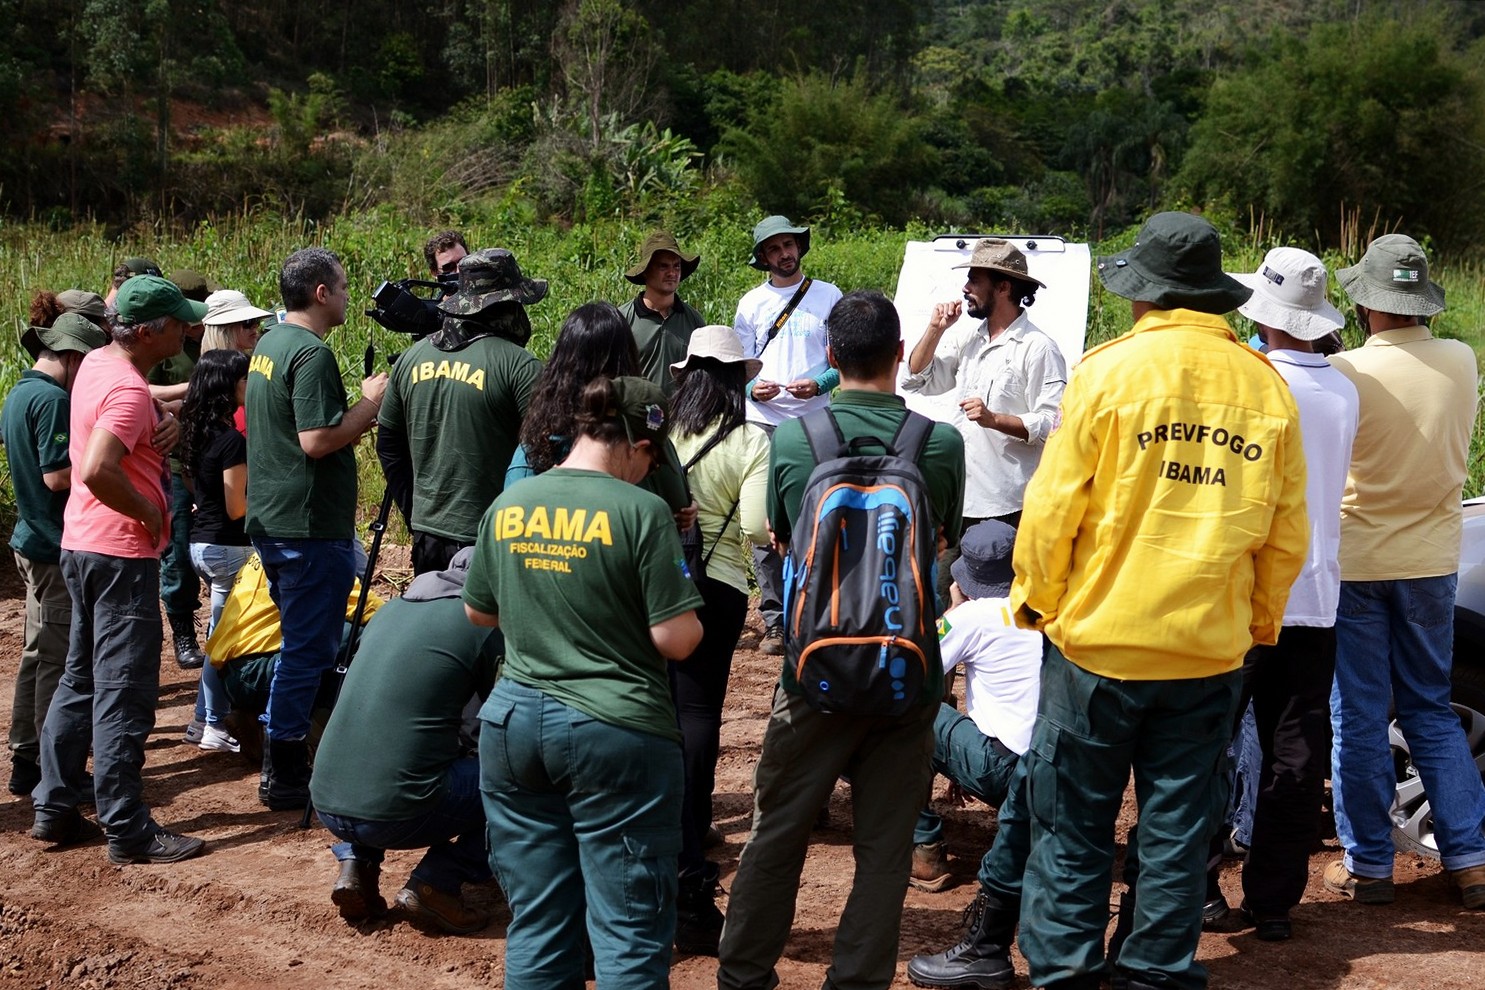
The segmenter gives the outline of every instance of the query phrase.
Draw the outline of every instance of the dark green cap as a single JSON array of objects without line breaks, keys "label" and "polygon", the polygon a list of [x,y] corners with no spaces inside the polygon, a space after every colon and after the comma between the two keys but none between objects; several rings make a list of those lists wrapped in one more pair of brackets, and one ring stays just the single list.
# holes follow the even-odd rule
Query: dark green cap
[{"label": "dark green cap", "polygon": [[613,384],[617,409],[613,412],[622,420],[631,445],[643,440],[650,440],[657,448],[662,444],[668,433],[667,403],[661,387],[647,378],[627,376],[614,379]]},{"label": "dark green cap", "polygon": [[191,325],[202,323],[208,310],[204,303],[188,300],[174,283],[156,275],[136,275],[125,281],[119,290],[114,303],[120,321],[127,325],[146,322],[165,316],[172,316]]}]

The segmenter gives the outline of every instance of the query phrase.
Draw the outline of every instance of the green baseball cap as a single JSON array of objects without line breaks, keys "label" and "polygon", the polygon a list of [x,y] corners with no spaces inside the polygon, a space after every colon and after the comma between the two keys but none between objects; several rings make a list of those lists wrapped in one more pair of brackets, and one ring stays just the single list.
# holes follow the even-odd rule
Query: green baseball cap
[{"label": "green baseball cap", "polygon": [[781,234],[791,234],[795,236],[799,249],[799,256],[801,260],[810,249],[810,228],[806,226],[795,226],[787,217],[780,215],[772,215],[759,222],[753,233],[753,250],[747,264],[759,270],[767,270],[767,265],[762,262],[758,256],[758,250],[768,239]]},{"label": "green baseball cap", "polygon": [[108,343],[108,338],[100,328],[87,318],[76,313],[63,313],[48,327],[31,327],[24,331],[21,337],[21,344],[34,360],[39,358],[44,349],[58,353],[69,351],[85,354]]},{"label": "green baseball cap", "polygon": [[621,420],[631,444],[635,444],[642,440],[650,440],[658,447],[665,439],[668,433],[667,402],[660,386],[646,378],[626,376],[614,379],[613,384],[616,408],[615,413]]},{"label": "green baseball cap", "polygon": [[155,275],[137,275],[126,280],[120,288],[115,299],[115,307],[120,321],[126,324],[137,324],[169,315],[191,325],[202,323],[209,308],[204,303],[188,300],[174,283]]},{"label": "green baseball cap", "polygon": [[1150,217],[1142,227],[1133,246],[1121,253],[1097,259],[1097,270],[1105,288],[1117,295],[1134,301],[1147,302],[1161,309],[1185,308],[1218,315],[1233,311],[1248,300],[1253,291],[1223,271],[1220,238],[1216,229],[1206,220],[1185,212],[1161,212]]},{"label": "green baseball cap", "polygon": [[1430,280],[1427,258],[1420,245],[1410,236],[1399,234],[1387,234],[1372,240],[1359,264],[1337,270],[1337,279],[1353,302],[1370,310],[1404,316],[1430,317],[1445,309],[1445,293],[1443,288]]}]

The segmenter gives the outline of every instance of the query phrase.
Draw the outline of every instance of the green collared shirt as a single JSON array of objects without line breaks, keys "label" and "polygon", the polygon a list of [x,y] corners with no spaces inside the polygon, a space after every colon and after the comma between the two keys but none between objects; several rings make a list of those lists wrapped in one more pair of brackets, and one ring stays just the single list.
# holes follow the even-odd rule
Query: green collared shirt
[{"label": "green collared shirt", "polygon": [[620,307],[620,311],[631,327],[640,359],[642,375],[660,386],[667,396],[673,393],[677,383],[671,373],[670,365],[685,359],[691,335],[697,329],[705,325],[704,317],[677,295],[669,316],[663,316],[646,305],[641,292],[634,299]]}]

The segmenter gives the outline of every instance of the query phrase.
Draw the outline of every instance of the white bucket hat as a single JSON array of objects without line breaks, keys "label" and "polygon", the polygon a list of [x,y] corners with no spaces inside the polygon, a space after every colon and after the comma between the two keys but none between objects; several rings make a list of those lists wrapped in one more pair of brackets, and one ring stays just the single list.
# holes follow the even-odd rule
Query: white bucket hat
[{"label": "white bucket hat", "polygon": [[1308,251],[1291,247],[1280,247],[1269,250],[1256,273],[1230,273],[1232,277],[1254,291],[1249,299],[1238,307],[1238,312],[1259,324],[1279,330],[1298,340],[1317,340],[1342,327],[1345,321],[1342,313],[1327,300],[1327,271],[1322,261]]},{"label": "white bucket hat", "polygon": [[709,325],[696,329],[690,337],[686,359],[670,364],[672,376],[680,380],[696,359],[710,358],[725,364],[742,363],[745,368],[745,378],[753,379],[761,372],[762,362],[758,359],[745,357],[736,335],[729,325]]},{"label": "white bucket hat", "polygon": [[203,322],[207,325],[217,326],[234,324],[270,317],[274,314],[251,305],[245,294],[236,290],[222,289],[214,292],[206,298],[207,312]]}]

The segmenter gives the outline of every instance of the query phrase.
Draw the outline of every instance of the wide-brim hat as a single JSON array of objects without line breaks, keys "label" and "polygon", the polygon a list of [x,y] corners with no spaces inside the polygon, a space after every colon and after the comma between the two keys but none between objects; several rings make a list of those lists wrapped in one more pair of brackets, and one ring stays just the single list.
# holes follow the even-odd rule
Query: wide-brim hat
[{"label": "wide-brim hat", "polygon": [[982,238],[976,244],[969,261],[952,267],[955,269],[984,269],[1036,284],[1042,288],[1047,288],[1044,283],[1030,275],[1025,255],[1010,241],[1000,238]]},{"label": "wide-brim hat", "polygon": [[961,534],[960,547],[961,555],[950,567],[951,575],[964,594],[970,599],[1008,597],[1014,576],[1012,562],[1016,533],[1012,526],[995,519],[988,519],[974,525]]},{"label": "wide-brim hat", "polygon": [[1135,301],[1147,302],[1161,309],[1185,308],[1219,315],[1235,310],[1249,298],[1253,290],[1222,271],[1220,236],[1207,220],[1182,212],[1161,212],[1149,218],[1139,232],[1135,244],[1124,252],[1098,259],[1097,269],[1104,286],[1114,294]]},{"label": "wide-brim hat", "polygon": [[547,295],[548,280],[524,278],[513,254],[507,249],[481,249],[465,256],[458,264],[458,290],[441,301],[438,308],[443,313],[455,316],[473,316],[498,303],[513,302],[528,305],[538,302]]},{"label": "wide-brim hat", "polygon": [[762,363],[759,359],[746,357],[734,330],[728,325],[707,325],[694,331],[689,340],[686,358],[669,365],[672,376],[680,380],[698,360],[709,358],[725,364],[743,364],[747,380],[755,378],[761,372]]},{"label": "wide-brim hat", "polygon": [[1388,234],[1373,240],[1358,265],[1337,270],[1337,280],[1354,303],[1371,310],[1398,315],[1428,317],[1435,315],[1446,308],[1444,289],[1429,279],[1427,257],[1413,238],[1400,234]]},{"label": "wide-brim hat", "polygon": [[174,271],[170,279],[181,291],[186,298],[203,303],[210,294],[222,287],[213,282],[197,271],[192,269],[182,268]]},{"label": "wide-brim hat", "polygon": [[810,228],[806,226],[795,226],[787,217],[780,215],[772,215],[759,222],[753,233],[753,249],[747,264],[756,269],[766,271],[768,266],[759,259],[758,252],[763,243],[773,237],[783,234],[794,235],[798,244],[800,259],[809,252],[810,244]]},{"label": "wide-brim hat", "polygon": [[39,359],[44,349],[59,353],[70,351],[85,354],[108,343],[108,337],[97,325],[81,314],[68,312],[59,315],[51,327],[29,327],[21,335],[21,344],[34,360]]},{"label": "wide-brim hat", "polygon": [[163,278],[163,272],[157,262],[150,258],[141,256],[124,258],[120,265],[129,272],[131,277],[137,275],[151,275]]},{"label": "wide-brim hat", "polygon": [[151,275],[136,275],[126,280],[119,289],[114,304],[120,320],[127,324],[136,324],[170,316],[192,325],[202,323],[208,309],[205,303],[187,299],[176,285],[162,277]]},{"label": "wide-brim hat", "polygon": [[657,251],[668,251],[678,256],[681,261],[681,280],[687,278],[697,269],[700,259],[699,254],[689,254],[682,251],[673,235],[665,231],[656,231],[647,236],[640,249],[640,259],[638,264],[625,272],[625,278],[633,284],[644,285],[644,275]]},{"label": "wide-brim hat", "polygon": [[206,325],[214,326],[235,324],[272,317],[272,313],[252,305],[244,293],[229,289],[219,289],[206,298],[207,313],[203,321]]},{"label": "wide-brim hat", "polygon": [[1323,262],[1310,252],[1292,246],[1270,249],[1255,273],[1231,273],[1232,277],[1254,291],[1249,299],[1238,308],[1238,312],[1259,324],[1279,330],[1298,340],[1316,340],[1344,326],[1344,315],[1328,301],[1326,294],[1328,276]]}]

